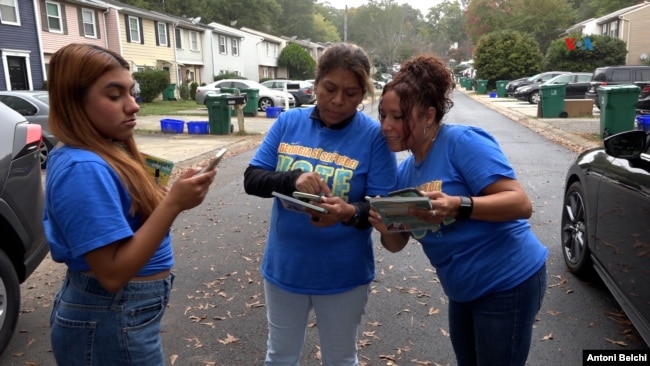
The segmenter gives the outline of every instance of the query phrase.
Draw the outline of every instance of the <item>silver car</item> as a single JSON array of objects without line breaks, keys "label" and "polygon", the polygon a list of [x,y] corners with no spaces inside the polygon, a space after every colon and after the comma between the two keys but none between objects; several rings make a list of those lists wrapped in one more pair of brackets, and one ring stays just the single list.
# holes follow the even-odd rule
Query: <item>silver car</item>
[{"label": "silver car", "polygon": [[[259,95],[258,108],[263,111],[265,111],[267,107],[285,107],[285,96],[283,92],[271,89],[253,80],[241,79],[223,79],[204,86],[199,86],[196,91],[195,100],[197,104],[205,105],[205,95],[210,92],[222,92],[221,88],[238,89],[257,89]],[[289,107],[293,107],[297,104],[292,94],[288,94],[288,103]]]},{"label": "silver car", "polygon": [[21,306],[20,284],[24,282],[40,264],[47,254],[49,249],[42,224],[43,206],[44,198],[38,152],[42,137],[41,126],[29,123],[22,116],[0,102],[0,177],[0,354],[5,350],[15,330]]},{"label": "silver car", "polygon": [[49,152],[59,141],[49,130],[48,120],[49,116],[49,96],[47,91],[0,91],[0,101],[12,109],[16,111],[25,117],[29,123],[39,124],[42,128],[43,138],[43,143],[40,150],[40,154],[41,168],[45,168]]}]

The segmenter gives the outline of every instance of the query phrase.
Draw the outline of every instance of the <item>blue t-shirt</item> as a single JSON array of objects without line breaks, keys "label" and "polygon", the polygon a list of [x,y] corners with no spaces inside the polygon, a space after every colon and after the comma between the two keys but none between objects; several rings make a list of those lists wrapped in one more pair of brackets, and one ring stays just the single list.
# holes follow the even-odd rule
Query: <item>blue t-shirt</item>
[{"label": "blue t-shirt", "polygon": [[[460,220],[448,219],[438,229],[411,233],[412,237],[420,242],[426,255],[435,268],[447,296],[454,301],[470,301],[487,294],[514,288],[539,270],[546,259],[548,250],[533,233],[527,220],[517,220],[505,222],[492,222],[477,220]],[[489,133],[477,127],[443,124],[435,142],[424,161],[416,165],[414,157],[410,156],[399,165],[398,172],[398,188],[415,187],[423,191],[441,191],[452,196],[480,196],[483,189],[502,178],[516,179],[515,173],[497,142]]]},{"label": "blue t-shirt", "polygon": [[[132,237],[141,225],[140,216],[132,216],[129,212],[131,208],[131,198],[117,174],[109,164],[95,153],[81,149],[64,146],[53,149],[48,159],[45,192],[44,225],[53,261],[64,263],[71,269],[77,271],[86,271],[90,269],[84,258],[85,254],[93,250],[115,242]],[[145,276],[171,269],[174,262],[170,234],[168,233],[153,256],[137,275]]]},{"label": "blue t-shirt", "polygon": [[[300,169],[306,172],[316,171],[325,179],[333,194],[351,202],[363,201],[365,196],[384,195],[396,187],[396,155],[389,150],[381,132],[379,123],[359,111],[350,123],[341,129],[331,129],[324,126],[317,120],[309,118],[314,108],[291,109],[282,113],[272,126],[250,164],[271,171],[288,171]],[[338,223],[324,228],[317,228],[310,223],[308,215],[285,210],[278,199],[274,199],[270,224],[270,231],[261,268],[264,279],[290,292],[305,294],[329,294],[340,293],[370,282],[374,279],[374,259],[371,236],[372,228],[361,230]]]}]

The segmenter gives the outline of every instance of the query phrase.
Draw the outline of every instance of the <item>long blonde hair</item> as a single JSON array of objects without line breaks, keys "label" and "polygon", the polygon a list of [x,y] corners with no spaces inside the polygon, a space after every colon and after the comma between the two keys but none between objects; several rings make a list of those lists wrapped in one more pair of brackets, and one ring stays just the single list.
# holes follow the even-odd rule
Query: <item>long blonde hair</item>
[{"label": "long blonde hair", "polygon": [[107,72],[120,68],[129,70],[129,64],[118,54],[98,46],[87,44],[70,44],[61,48],[50,58],[48,84],[50,106],[49,125],[53,134],[64,144],[94,152],[104,159],[117,173],[131,196],[132,204],[130,211],[131,215],[140,214],[144,223],[163,197],[162,191],[148,173],[144,165],[143,160],[133,137],[116,143],[105,138],[95,129],[84,109],[89,90],[98,79]]}]

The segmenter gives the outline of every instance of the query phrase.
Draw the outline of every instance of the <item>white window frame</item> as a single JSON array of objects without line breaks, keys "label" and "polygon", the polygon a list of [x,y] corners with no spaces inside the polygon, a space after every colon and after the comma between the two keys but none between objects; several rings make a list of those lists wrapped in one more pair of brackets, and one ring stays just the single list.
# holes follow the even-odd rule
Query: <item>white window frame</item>
[{"label": "white window frame", "polygon": [[[21,25],[20,21],[20,17],[18,5],[18,0],[0,0],[0,24],[13,25]],[[2,17],[2,12],[8,12],[12,11],[15,17],[16,21],[10,21]]]},{"label": "white window frame", "polygon": [[239,56],[239,39],[237,38],[232,38],[231,41],[231,45],[232,55],[235,56]]},{"label": "white window frame", "polygon": [[[47,27],[49,32],[56,33],[63,33],[64,31],[62,14],[61,13],[61,7],[60,3],[51,1],[45,1],[45,9],[47,22]],[[48,5],[52,5],[56,6],[57,11],[58,15],[51,15],[48,11]],[[59,29],[51,27],[50,19],[58,19],[59,25]]]},{"label": "white window frame", "polygon": [[169,47],[169,36],[167,33],[167,25],[166,23],[158,22],[157,25],[158,40],[159,46]]},{"label": "white window frame", "polygon": [[194,31],[190,31],[189,33],[190,39],[190,50],[193,51],[199,51],[199,50],[198,43],[199,45],[198,36],[198,32]]},{"label": "white window frame", "polygon": [[220,54],[227,54],[227,48],[226,37],[222,35],[219,35],[219,50]]},{"label": "white window frame", "polygon": [[[129,22],[129,27],[130,37],[131,43],[141,43],[141,35],[140,22],[138,17],[130,16],[129,14],[128,18]],[[134,30],[136,32],[137,40],[134,36]],[[133,22],[135,22],[135,27],[133,26]]]},{"label": "white window frame", "polygon": [[[82,24],[83,28],[84,36],[90,38],[97,38],[97,28],[96,24],[95,13],[94,11],[90,9],[86,9],[82,8],[81,10],[82,18]],[[91,26],[92,28],[92,34],[89,34],[86,28],[86,26]],[[86,22],[84,15],[90,15],[90,22]]]}]

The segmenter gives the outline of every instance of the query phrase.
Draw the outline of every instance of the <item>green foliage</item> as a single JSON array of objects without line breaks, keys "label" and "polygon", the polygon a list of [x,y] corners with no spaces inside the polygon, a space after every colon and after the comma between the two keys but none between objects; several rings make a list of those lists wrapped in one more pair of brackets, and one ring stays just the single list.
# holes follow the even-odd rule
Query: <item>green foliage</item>
[{"label": "green foliage", "polygon": [[278,61],[279,66],[287,67],[290,79],[299,79],[297,80],[308,79],[314,75],[316,64],[313,58],[302,47],[297,44],[290,44],[281,51]]},{"label": "green foliage", "polygon": [[179,88],[179,92],[181,100],[185,101],[190,99],[190,92],[189,85],[189,81],[186,81],[181,84]]},{"label": "green foliage", "polygon": [[141,72],[135,72],[132,74],[134,79],[138,82],[140,91],[139,95],[143,102],[151,102],[155,99],[170,85],[169,74],[167,71],[152,69],[148,69]]},{"label": "green foliage", "polygon": [[190,91],[189,89],[190,98],[191,100],[195,100],[196,95],[196,91],[199,85],[198,83],[194,82],[193,81],[190,85]]},{"label": "green foliage", "polygon": [[[565,38],[557,39],[551,42],[544,61],[544,68],[548,70],[556,70],[580,72],[593,72],[595,68],[603,66],[625,64],[625,61],[627,52],[625,43],[619,39],[607,36],[597,35],[590,35],[589,38],[594,50],[583,50],[579,47],[575,47],[574,50],[569,50]],[[579,33],[568,35],[567,38],[581,40],[583,36]]]},{"label": "green foliage", "polygon": [[222,74],[216,75],[213,77],[213,81],[217,81],[227,79],[245,79],[245,78],[237,74],[233,73],[226,73]]},{"label": "green foliage", "polygon": [[543,56],[535,39],[513,30],[501,30],[503,31],[492,32],[481,37],[475,50],[474,66],[477,73],[477,79],[489,79],[488,88],[493,88],[497,80],[512,80],[523,77],[533,75],[541,71]]}]

